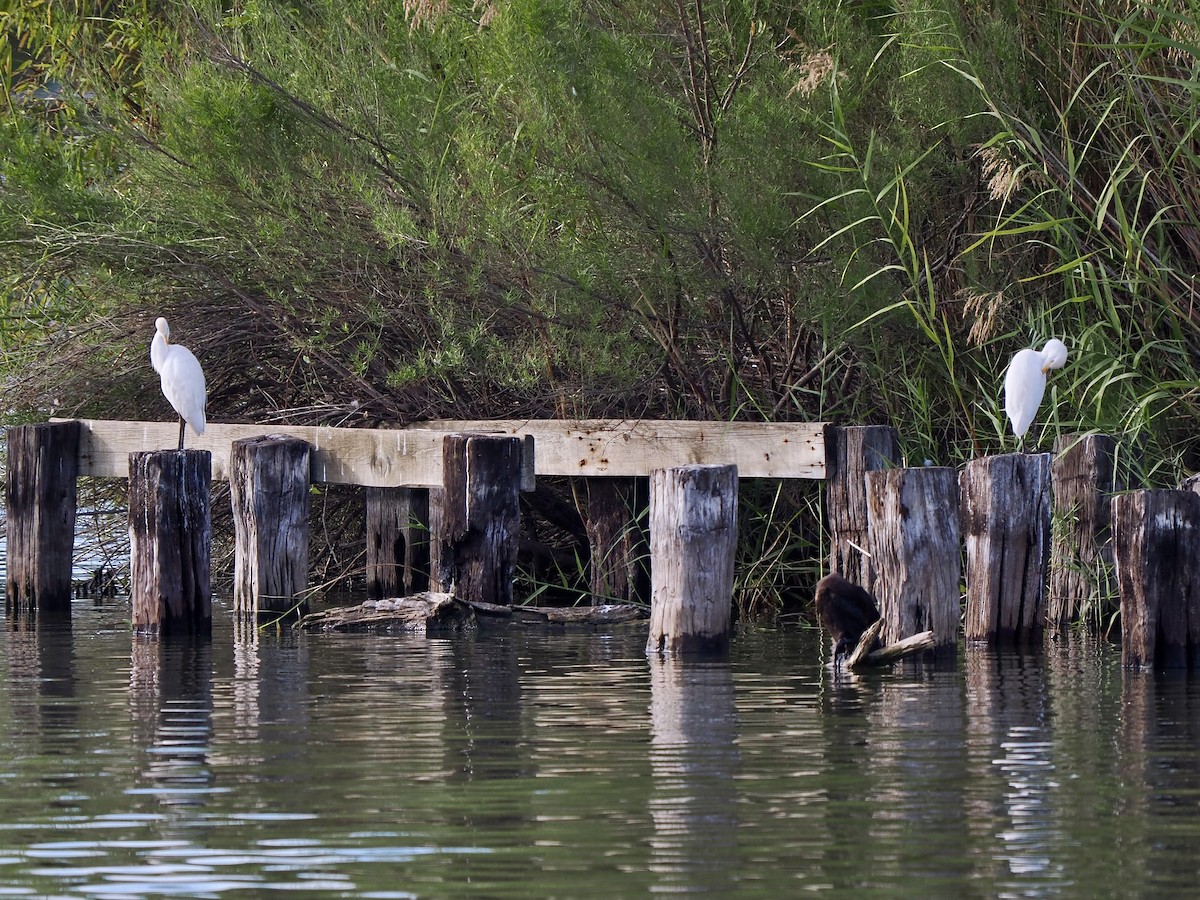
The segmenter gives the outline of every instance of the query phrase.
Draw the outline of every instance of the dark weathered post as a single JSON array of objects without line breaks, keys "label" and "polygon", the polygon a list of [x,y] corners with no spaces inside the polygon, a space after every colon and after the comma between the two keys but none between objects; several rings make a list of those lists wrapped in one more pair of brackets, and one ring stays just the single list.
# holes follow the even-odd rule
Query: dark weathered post
[{"label": "dark weathered post", "polygon": [[369,599],[379,599],[406,596],[428,590],[430,569],[429,490],[424,488],[387,488],[367,487],[365,493],[366,515],[366,589]]},{"label": "dark weathered post", "polygon": [[72,561],[77,499],[78,452],[81,424],[76,421],[58,423],[14,426],[7,431],[8,465],[6,495],[7,572],[6,605],[9,615],[37,613],[70,614]]},{"label": "dark weathered post", "polygon": [[1110,527],[1111,496],[1124,488],[1116,474],[1116,439],[1107,435],[1069,435],[1056,438],[1052,468],[1052,544],[1050,570],[1049,606],[1046,623],[1053,637],[1061,636],[1079,617],[1080,611],[1115,595],[1116,585],[1112,575],[1112,551]]},{"label": "dark weathered post", "polygon": [[650,479],[651,615],[648,652],[674,654],[725,649],[728,645],[731,625],[734,560],[737,537],[737,467],[730,465],[693,465],[652,471]]},{"label": "dark weathered post", "polygon": [[524,442],[521,438],[476,434],[447,435],[443,443],[443,495],[440,515],[430,516],[436,544],[437,582],[440,590],[453,593],[464,602],[512,605],[513,581],[520,529],[519,498]]},{"label": "dark weathered post", "polygon": [[1120,595],[1123,665],[1128,668],[1147,669],[1177,668],[1200,665],[1200,494],[1189,491],[1141,490],[1118,495],[1112,499],[1113,550]]},{"label": "dark weathered post", "polygon": [[235,569],[234,598],[235,614],[257,621],[260,617],[303,615],[307,610],[307,602],[300,597],[307,586],[308,569],[310,462],[311,446],[304,440],[282,435],[268,435],[234,441],[231,448],[229,480],[235,532]]},{"label": "dark weathered post", "polygon": [[189,635],[204,638],[211,636],[211,522],[210,509],[211,453],[199,450],[166,450],[130,453],[129,466],[129,526],[131,553],[130,583],[133,627],[136,632],[164,636]]},{"label": "dark weathered post", "polygon": [[896,430],[889,426],[855,426],[847,427],[825,426],[826,474],[826,502],[831,544],[830,571],[840,573],[849,580],[872,591],[873,583],[871,560],[865,553],[868,540],[868,513],[864,474],[869,471],[894,468],[900,465],[900,455]]},{"label": "dark weathered post", "polygon": [[875,592],[885,624],[883,635],[884,643],[889,645],[927,630],[934,632],[936,656],[952,655],[957,642],[960,601],[959,584],[961,571],[958,476],[954,469],[943,467],[920,467],[866,472],[865,479],[869,516],[869,545],[875,576]]},{"label": "dark weathered post", "polygon": [[965,634],[967,642],[1032,641],[1041,637],[1046,612],[1045,595],[1046,563],[1049,555],[1051,506],[1050,499],[1051,455],[1013,453],[976,459],[968,462],[961,475],[961,522],[966,545],[967,604]]},{"label": "dark weathered post", "polygon": [[585,480],[587,491],[587,515],[585,525],[590,547],[590,589],[593,605],[616,601],[631,602],[646,598],[649,578],[648,565],[649,551],[643,527],[636,518],[638,507],[645,508],[645,481],[633,478],[593,477]]}]

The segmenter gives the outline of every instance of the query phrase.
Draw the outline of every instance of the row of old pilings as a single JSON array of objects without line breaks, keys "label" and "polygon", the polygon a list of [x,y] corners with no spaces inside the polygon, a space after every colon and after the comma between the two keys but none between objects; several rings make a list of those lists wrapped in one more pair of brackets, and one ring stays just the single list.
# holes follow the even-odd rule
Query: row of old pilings
[{"label": "row of old pilings", "polygon": [[901,468],[896,431],[886,426],[829,428],[826,435],[832,568],[873,589],[880,601],[886,643],[929,628],[944,652],[952,652],[957,638],[961,599],[960,578],[965,577],[964,637],[969,644],[1032,644],[1048,633],[1056,639],[1079,622],[1084,610],[1100,607],[1115,594],[1119,600],[1123,664],[1130,668],[1200,667],[1200,476],[1192,476],[1177,490],[1127,490],[1117,442],[1107,435],[1067,435],[1057,438],[1053,454],[1008,454],[971,460],[962,470],[940,467]]}]

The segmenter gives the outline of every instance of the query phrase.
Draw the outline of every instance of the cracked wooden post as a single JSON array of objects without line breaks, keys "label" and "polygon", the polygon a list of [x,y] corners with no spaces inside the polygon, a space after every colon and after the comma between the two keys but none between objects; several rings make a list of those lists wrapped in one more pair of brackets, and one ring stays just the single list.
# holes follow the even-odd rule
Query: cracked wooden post
[{"label": "cracked wooden post", "polygon": [[310,462],[311,444],[301,439],[283,435],[267,435],[233,441],[230,456],[229,478],[235,537],[234,610],[237,617],[255,621],[264,617],[299,616],[307,612],[307,601],[303,599],[308,576]]},{"label": "cracked wooden post", "polygon": [[968,642],[1032,642],[1041,638],[1046,617],[1046,571],[1050,542],[1050,494],[1051,454],[1015,453],[978,458],[967,463],[961,475],[961,520],[966,549],[966,578],[967,594],[965,637]]},{"label": "cracked wooden post", "polygon": [[464,602],[511,606],[513,598],[513,582],[520,531],[520,493],[525,442],[522,438],[479,434],[448,435],[443,442],[443,483],[440,515],[430,516],[434,532],[437,590],[453,593]]},{"label": "cracked wooden post", "polygon": [[211,636],[211,452],[199,450],[166,450],[130,453],[129,480],[130,585],[133,628],[136,632],[164,637],[189,636],[206,639]]},{"label": "cracked wooden post", "polygon": [[9,427],[7,434],[6,531],[7,570],[6,607],[9,616],[48,613],[69,615],[72,595],[71,575],[77,500],[76,483],[81,424],[77,421]]},{"label": "cracked wooden post", "polygon": [[1141,490],[1120,494],[1112,499],[1113,552],[1120,595],[1123,667],[1134,669],[1200,668],[1200,494],[1185,490]]},{"label": "cracked wooden post", "polygon": [[868,541],[868,512],[864,476],[866,472],[894,468],[901,464],[896,430],[889,426],[825,426],[825,439],[827,474],[826,507],[830,533],[831,554],[828,571],[838,573],[869,591],[873,590],[873,576],[870,558],[864,554]]},{"label": "cracked wooden post", "polygon": [[1052,637],[1061,637],[1079,618],[1081,611],[1096,607],[1116,594],[1116,584],[1112,571],[1112,546],[1110,526],[1111,497],[1124,489],[1116,469],[1117,442],[1112,436],[1095,434],[1083,435],[1068,434],[1056,438],[1052,466],[1052,541],[1049,583],[1049,606],[1046,623]]},{"label": "cracked wooden post", "polygon": [[875,577],[875,591],[884,623],[884,643],[890,645],[925,631],[933,631],[936,657],[952,657],[956,648],[959,625],[961,554],[959,515],[959,484],[956,470],[946,467],[923,467],[872,471],[865,474],[869,519],[869,545]]},{"label": "cracked wooden post", "polygon": [[390,488],[368,487],[365,491],[366,522],[366,591],[370,600],[409,596],[430,589],[430,491],[425,488]]},{"label": "cracked wooden post", "polygon": [[731,626],[734,561],[737,538],[737,467],[732,465],[692,465],[652,471],[650,479],[651,620],[647,652],[669,654],[724,650],[728,646]]}]

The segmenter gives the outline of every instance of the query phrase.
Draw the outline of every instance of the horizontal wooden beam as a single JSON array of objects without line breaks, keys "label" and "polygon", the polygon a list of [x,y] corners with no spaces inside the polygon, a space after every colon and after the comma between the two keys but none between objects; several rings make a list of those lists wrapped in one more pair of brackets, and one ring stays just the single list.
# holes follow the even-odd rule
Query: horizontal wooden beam
[{"label": "horizontal wooden beam", "polygon": [[[356,484],[373,487],[438,486],[442,483],[442,444],[446,434],[472,432],[532,437],[535,474],[589,476],[644,476],[654,469],[696,464],[735,464],[741,478],[825,478],[823,423],[770,423],[632,420],[437,420],[402,429],[374,429],[209,423],[203,436],[187,432],[187,447],[211,451],[213,479],[227,480],[231,444],[236,440],[277,433],[300,438],[313,445],[311,478],[314,483]],[[178,423],[98,420],[82,420],[79,475],[127,478],[129,452],[173,448],[178,440]],[[523,475],[523,489],[532,489],[532,476]]]},{"label": "horizontal wooden beam", "polygon": [[529,420],[439,420],[422,423],[422,427],[454,432],[485,432],[533,436],[536,448],[536,470],[538,475],[645,476],[655,469],[697,464],[736,464],[739,478],[821,479],[825,477],[824,423],[766,423],[672,420]]}]

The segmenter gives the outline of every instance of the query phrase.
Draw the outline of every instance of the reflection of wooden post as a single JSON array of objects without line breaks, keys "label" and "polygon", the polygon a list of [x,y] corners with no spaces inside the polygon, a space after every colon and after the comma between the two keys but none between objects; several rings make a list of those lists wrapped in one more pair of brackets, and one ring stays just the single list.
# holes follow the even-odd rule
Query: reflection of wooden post
[{"label": "reflection of wooden post", "polygon": [[1200,494],[1189,491],[1143,490],[1117,495],[1112,501],[1113,552],[1120,591],[1123,665],[1128,668],[1177,668],[1200,664]]},{"label": "reflection of wooden post", "polygon": [[384,488],[368,487],[365,492],[366,514],[366,591],[370,600],[411,595],[429,589],[429,490],[422,488]]},{"label": "reflection of wooden post", "polygon": [[210,508],[211,452],[198,450],[166,450],[130,453],[129,463],[129,512],[132,623],[135,631],[170,636],[178,634],[208,637],[211,633],[211,523]]},{"label": "reflection of wooden post", "polygon": [[650,529],[652,601],[648,651],[671,654],[719,649],[728,645],[732,610],[733,567],[737,536],[737,467],[730,465],[693,465],[653,471],[650,476]]},{"label": "reflection of wooden post", "polygon": [[1045,572],[1050,540],[1050,482],[1051,454],[1011,454],[979,458],[968,462],[961,476],[961,522],[966,545],[967,607],[965,637],[968,642],[1006,640],[1028,641],[1041,637],[1045,614]]},{"label": "reflection of wooden post", "polygon": [[437,581],[440,590],[454,593],[462,601],[512,605],[513,581],[520,529],[519,497],[524,442],[521,438],[472,434],[448,435],[443,442],[443,494],[440,516],[430,516],[437,548]]},{"label": "reflection of wooden post", "polygon": [[300,439],[282,435],[268,435],[234,441],[231,448],[229,480],[235,531],[235,567],[234,600],[235,615],[256,620],[263,615],[304,615],[308,603],[296,599],[307,587],[309,530],[310,444]]},{"label": "reflection of wooden post", "polygon": [[9,615],[38,612],[70,614],[72,559],[77,499],[76,481],[80,432],[80,422],[68,422],[10,427],[7,432],[8,466],[6,489],[7,579],[6,604]]},{"label": "reflection of wooden post", "polygon": [[[585,478],[587,493],[587,513],[585,525],[590,547],[590,589],[593,605],[615,602],[633,602],[646,599],[648,584],[648,548],[643,530],[636,517],[638,506],[644,507],[645,490],[636,478]],[[639,494],[643,498],[642,505],[638,503]]]},{"label": "reflection of wooden post", "polygon": [[1099,613],[1097,606],[1114,596],[1116,587],[1112,574],[1112,551],[1110,529],[1111,495],[1123,489],[1116,475],[1116,441],[1110,435],[1063,435],[1056,439],[1052,466],[1053,530],[1049,586],[1049,606],[1046,623],[1053,637],[1062,636],[1083,610],[1090,608]]},{"label": "reflection of wooden post", "polygon": [[869,544],[875,576],[876,594],[885,623],[884,644],[891,644],[926,630],[933,630],[938,655],[954,652],[958,633],[960,597],[959,589],[960,571],[959,484],[955,469],[940,467],[919,467],[867,472],[865,479],[870,520]]},{"label": "reflection of wooden post", "polygon": [[863,554],[868,542],[868,512],[864,474],[869,471],[893,468],[901,464],[896,430],[889,426],[859,426],[845,427],[825,426],[827,496],[826,501],[831,543],[830,571],[839,573],[868,590],[873,589],[872,561]]}]

